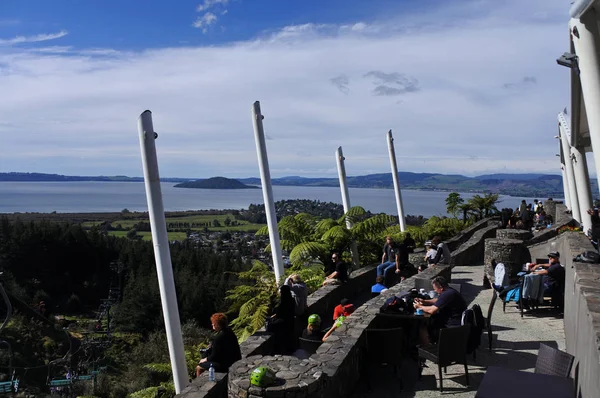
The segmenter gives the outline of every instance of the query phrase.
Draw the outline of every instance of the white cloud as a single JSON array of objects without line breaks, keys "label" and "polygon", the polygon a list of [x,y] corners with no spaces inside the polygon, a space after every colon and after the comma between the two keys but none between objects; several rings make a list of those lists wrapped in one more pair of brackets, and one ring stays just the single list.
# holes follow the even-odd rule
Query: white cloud
[{"label": "white cloud", "polygon": [[204,34],[207,32],[209,26],[213,24],[217,21],[217,19],[216,15],[210,12],[207,12],[200,17],[199,17],[194,21],[193,26],[196,28],[200,28]]},{"label": "white cloud", "polygon": [[210,26],[217,22],[218,18],[214,12],[208,11],[215,9],[220,10],[219,15],[222,16],[227,14],[228,10],[224,7],[228,6],[229,0],[204,0],[204,2],[196,7],[196,12],[205,12],[202,16],[196,18],[196,19],[192,25],[193,27],[201,29],[203,33],[207,33]]},{"label": "white cloud", "polygon": [[229,2],[229,0],[204,0],[203,4],[198,5],[196,9],[197,12],[201,12],[206,11],[218,5],[222,6],[226,6]]},{"label": "white cloud", "polygon": [[69,33],[65,30],[61,30],[60,32],[54,33],[44,34],[40,34],[32,36],[17,36],[10,39],[0,39],[0,45],[11,45],[25,43],[41,42],[46,41],[57,39],[65,36]]},{"label": "white cloud", "polygon": [[[136,121],[141,111],[151,108],[158,137],[157,146],[162,176],[258,176],[258,172],[250,111],[253,102],[260,99],[263,112],[272,175],[336,176],[334,150],[342,144],[349,176],[389,171],[385,133],[393,129],[400,171],[476,174],[492,172],[558,172],[555,116],[569,101],[569,71],[556,65],[555,58],[568,49],[568,6],[562,0],[496,1],[478,0],[457,11],[456,5],[422,14],[401,14],[384,22],[357,22],[341,26],[310,24],[286,27],[251,40],[220,46],[149,49],[141,52],[89,49],[78,52],[36,51],[14,47],[0,48],[0,86],[7,95],[0,96],[0,171],[39,171],[69,174],[142,175]],[[390,92],[377,86],[397,88],[394,96],[373,94]],[[503,88],[504,83],[524,86],[518,90]],[[532,17],[543,9],[544,19]]]}]

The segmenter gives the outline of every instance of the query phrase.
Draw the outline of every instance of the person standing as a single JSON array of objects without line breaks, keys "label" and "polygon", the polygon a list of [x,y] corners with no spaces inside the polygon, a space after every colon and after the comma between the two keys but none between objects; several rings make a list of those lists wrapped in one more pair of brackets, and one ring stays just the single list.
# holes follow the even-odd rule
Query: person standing
[{"label": "person standing", "polygon": [[308,290],[306,285],[298,274],[292,274],[284,281],[284,285],[288,285],[290,287],[292,295],[295,301],[295,312],[296,316],[300,316],[304,314],[307,308],[307,302]]}]

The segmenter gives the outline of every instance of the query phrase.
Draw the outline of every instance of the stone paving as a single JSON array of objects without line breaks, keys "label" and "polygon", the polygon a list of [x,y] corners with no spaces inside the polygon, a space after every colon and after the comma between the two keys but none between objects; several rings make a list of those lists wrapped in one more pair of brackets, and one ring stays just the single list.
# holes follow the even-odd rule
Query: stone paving
[{"label": "stone paving", "polygon": [[[424,369],[422,380],[417,380],[417,369],[414,361],[406,360],[398,376],[394,376],[393,369],[381,367],[370,372],[371,390],[366,387],[366,383],[361,383],[351,397],[437,397],[441,395],[456,397],[473,397],[488,365],[500,366],[525,371],[533,371],[540,342],[565,350],[565,340],[562,316],[558,317],[555,311],[541,309],[534,314],[526,314],[522,319],[517,307],[512,303],[507,304],[505,314],[502,310],[502,301],[498,299],[492,316],[493,334],[493,352],[488,351],[487,333],[484,332],[481,345],[477,352],[476,361],[469,355],[469,386],[465,386],[464,365],[448,366],[448,373],[444,375],[444,392],[440,394],[437,365],[427,361],[429,367]],[[462,283],[462,295],[472,304],[477,303],[482,307],[485,317],[492,295],[491,289],[482,289],[483,265],[478,266],[459,266],[452,269],[452,283]],[[400,388],[398,377],[402,377],[404,388]]]}]

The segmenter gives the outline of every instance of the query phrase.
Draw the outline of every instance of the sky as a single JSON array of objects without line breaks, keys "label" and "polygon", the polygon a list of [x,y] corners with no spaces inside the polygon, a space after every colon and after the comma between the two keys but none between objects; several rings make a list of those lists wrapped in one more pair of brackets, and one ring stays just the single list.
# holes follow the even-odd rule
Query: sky
[{"label": "sky", "polygon": [[568,49],[568,0],[183,0],[172,1],[70,0],[1,0],[0,11],[0,172],[38,172],[71,175],[143,175],[136,119],[146,109],[152,110],[160,172],[163,177],[259,176],[251,113],[253,101],[261,102],[271,176],[336,177],[335,150],[342,145],[348,176],[390,172],[386,133],[392,129],[399,171],[473,175],[492,173],[560,173],[556,116],[569,102],[569,69],[556,65],[556,58]]}]

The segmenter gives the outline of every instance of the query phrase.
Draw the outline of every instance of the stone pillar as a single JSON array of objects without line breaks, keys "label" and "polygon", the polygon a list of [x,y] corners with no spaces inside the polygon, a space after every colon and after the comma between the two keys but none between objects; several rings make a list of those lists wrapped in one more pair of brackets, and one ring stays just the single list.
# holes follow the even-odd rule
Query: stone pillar
[{"label": "stone pillar", "polygon": [[592,228],[591,215],[586,212],[593,207],[592,196],[591,192],[587,161],[584,149],[583,148],[571,147],[571,158],[573,163],[575,179],[576,179],[576,186],[579,203],[580,215],[580,220],[583,225],[583,230],[587,235],[587,231]]},{"label": "stone pillar", "polygon": [[513,239],[524,241],[531,239],[533,237],[533,233],[531,231],[518,229],[497,229],[496,232],[496,238],[500,240]]},{"label": "stone pillar", "polygon": [[493,281],[494,279],[494,270],[491,265],[492,258],[498,263],[504,263],[506,271],[510,278],[515,278],[522,269],[523,264],[531,261],[530,253],[522,240],[516,239],[499,239],[486,239],[484,251],[484,283],[486,278]]},{"label": "stone pillar", "polygon": [[557,219],[556,208],[556,203],[553,199],[549,199],[544,201],[543,202],[543,206],[547,214],[551,216],[553,220],[553,224]]}]

